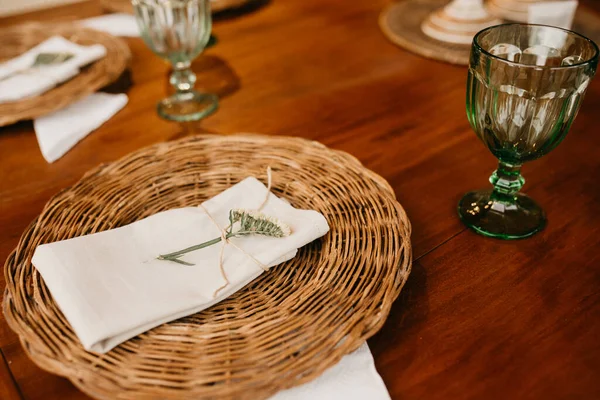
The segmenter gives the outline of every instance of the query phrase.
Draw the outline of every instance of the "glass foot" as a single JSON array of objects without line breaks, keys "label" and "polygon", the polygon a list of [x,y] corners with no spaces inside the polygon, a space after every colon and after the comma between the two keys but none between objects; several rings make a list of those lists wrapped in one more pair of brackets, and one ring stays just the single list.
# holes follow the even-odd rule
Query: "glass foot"
[{"label": "glass foot", "polygon": [[485,236],[503,239],[519,239],[529,237],[540,231],[545,227],[546,219],[543,210],[530,198],[520,193],[514,194],[514,201],[501,201],[492,197],[492,190],[468,192],[459,202],[458,211],[461,219],[468,227]]},{"label": "glass foot", "polygon": [[189,91],[185,92],[178,92],[168,98],[164,99],[158,103],[157,108],[158,114],[165,119],[182,122],[195,121],[199,120],[213,113],[218,107],[218,99],[216,95],[212,94],[205,94],[194,91]]}]

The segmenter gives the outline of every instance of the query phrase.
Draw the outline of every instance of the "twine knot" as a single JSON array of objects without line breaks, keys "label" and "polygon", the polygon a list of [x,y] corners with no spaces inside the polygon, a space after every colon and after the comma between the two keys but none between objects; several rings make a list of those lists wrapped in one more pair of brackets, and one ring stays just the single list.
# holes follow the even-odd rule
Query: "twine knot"
[{"label": "twine knot", "polygon": [[[223,260],[225,247],[228,245],[232,246],[249,258],[262,269],[266,272],[268,270],[268,266],[262,263],[250,254],[229,240],[228,231],[231,227],[231,224],[222,229],[214,218],[202,204],[197,207],[201,208],[215,226],[220,231],[221,243],[221,247],[219,255],[219,268],[222,276],[225,281],[225,284],[218,288],[213,294],[213,298],[215,298],[221,290],[225,289],[230,283],[224,268]],[[255,211],[261,211],[263,207],[267,204],[271,192],[272,182],[272,171],[270,165],[267,168],[267,189],[265,197],[263,201]]]}]

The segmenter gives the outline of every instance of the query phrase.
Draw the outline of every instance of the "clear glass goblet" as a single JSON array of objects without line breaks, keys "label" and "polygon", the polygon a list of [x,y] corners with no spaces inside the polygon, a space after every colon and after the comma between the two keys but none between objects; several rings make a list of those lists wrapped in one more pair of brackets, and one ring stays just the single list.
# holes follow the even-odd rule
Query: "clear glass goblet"
[{"label": "clear glass goblet", "polygon": [[506,24],[488,28],[478,33],[473,39],[468,77],[466,102],[468,119],[475,133],[499,161],[498,169],[491,176],[492,189],[467,193],[460,201],[458,209],[462,221],[477,232],[486,236],[508,239],[527,238],[544,228],[546,219],[544,212],[533,200],[519,192],[525,181],[519,172],[523,163],[539,158],[552,150],[563,140],[576,116],[588,85],[595,73],[598,61],[598,47],[590,39],[573,32],[548,26],[520,24]]},{"label": "clear glass goblet", "polygon": [[170,83],[176,88],[176,93],[171,96],[160,101],[157,106],[158,114],[164,118],[177,121],[192,121],[201,119],[214,112],[218,106],[218,99],[216,95],[203,93],[193,90],[196,78],[190,67],[192,62],[204,49],[209,42],[212,23],[210,5],[210,0],[132,0],[138,25],[143,39],[150,49],[160,57],[169,61],[173,68],[170,78]]}]

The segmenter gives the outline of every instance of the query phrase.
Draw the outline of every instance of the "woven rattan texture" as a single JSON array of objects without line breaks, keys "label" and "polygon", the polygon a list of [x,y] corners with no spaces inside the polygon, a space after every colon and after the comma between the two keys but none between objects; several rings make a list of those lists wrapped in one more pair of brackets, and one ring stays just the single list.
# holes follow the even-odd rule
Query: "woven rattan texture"
[{"label": "woven rattan texture", "polygon": [[[152,398],[203,399],[263,399],[282,389],[310,381],[355,349],[381,327],[409,274],[411,265],[410,224],[387,181],[365,168],[350,155],[304,139],[253,135],[202,135],[145,148],[111,164],[101,166],[87,173],[79,182],[52,198],[39,216],[27,229],[5,264],[7,286],[3,306],[7,321],[18,334],[27,353],[41,368],[67,377],[83,391],[94,397],[108,399]],[[163,325],[126,342],[103,356],[84,351],[30,261],[37,245],[118,227],[167,209],[195,205],[217,194],[251,174],[265,182],[266,166],[273,168],[273,192],[296,207],[317,210],[324,214],[332,229],[326,236],[302,248],[294,259],[272,269],[228,299],[200,313]]]},{"label": "woven rattan texture", "polygon": [[0,104],[0,127],[22,120],[33,119],[43,115],[63,108],[73,102],[92,93],[116,80],[127,67],[130,59],[130,50],[124,41],[108,34],[80,27],[73,23],[65,24],[35,24],[31,23],[8,28],[0,31],[0,62],[17,56],[54,35],[60,35],[75,43],[83,45],[101,44],[107,49],[107,55],[103,58],[86,67],[75,77],[40,95],[13,102]]},{"label": "woven rattan texture", "polygon": [[[421,56],[458,65],[468,65],[471,46],[458,44],[447,43],[433,39],[423,33],[421,29],[421,24],[429,14],[448,4],[449,0],[400,0],[387,6],[381,14],[379,20],[380,28],[387,38],[395,44]],[[579,6],[573,23],[573,30],[586,36],[600,44],[600,17],[593,11],[583,6]]]},{"label": "woven rattan texture", "polygon": [[385,8],[380,17],[379,24],[382,31],[392,42],[412,52],[425,57],[460,65],[468,65],[470,45],[464,45],[441,42],[424,34],[421,29],[421,24],[429,14],[447,4],[449,0],[401,0]]},{"label": "woven rattan texture", "polygon": [[[134,13],[132,3],[131,5],[131,0],[100,0],[101,5],[104,10],[111,12],[117,12],[133,14]],[[250,3],[254,0],[214,0],[210,2],[212,13],[218,13],[227,10],[242,7],[249,3]]]}]

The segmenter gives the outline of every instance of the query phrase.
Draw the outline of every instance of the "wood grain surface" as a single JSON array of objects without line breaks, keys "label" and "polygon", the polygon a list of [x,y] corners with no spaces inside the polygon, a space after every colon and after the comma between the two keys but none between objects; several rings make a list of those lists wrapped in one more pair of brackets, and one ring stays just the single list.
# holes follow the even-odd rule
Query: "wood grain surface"
[{"label": "wood grain surface", "polygon": [[[219,42],[193,63],[200,87],[220,94],[220,111],[199,124],[177,124],[159,119],[154,104],[168,92],[168,68],[137,38],[126,39],[133,53],[131,71],[109,90],[126,90],[130,100],[125,108],[58,161],[47,165],[40,153],[30,121],[0,128],[0,258],[5,259],[17,243],[22,232],[53,194],[77,181],[86,170],[150,144],[202,132],[222,133],[249,132],[302,136],[351,153],[390,182],[412,221],[415,261],[412,274],[383,329],[369,341],[378,369],[394,399],[600,399],[600,192],[599,77],[590,85],[585,101],[567,139],[553,153],[524,167],[525,191],[545,208],[550,222],[545,231],[530,239],[508,243],[484,238],[465,229],[456,216],[456,203],[465,191],[487,186],[487,178],[495,167],[495,160],[471,131],[464,112],[466,69],[418,57],[389,43],[377,27],[378,14],[388,2],[384,0],[274,0],[255,10],[229,14],[215,21],[214,32]],[[0,399],[81,399],[85,396],[64,379],[41,370],[26,357],[17,337],[0,319]],[[99,3],[87,2],[0,20],[0,27],[32,20],[70,20],[101,14]],[[600,11],[599,3],[589,0],[584,3]]]}]

